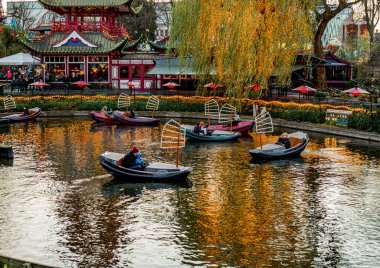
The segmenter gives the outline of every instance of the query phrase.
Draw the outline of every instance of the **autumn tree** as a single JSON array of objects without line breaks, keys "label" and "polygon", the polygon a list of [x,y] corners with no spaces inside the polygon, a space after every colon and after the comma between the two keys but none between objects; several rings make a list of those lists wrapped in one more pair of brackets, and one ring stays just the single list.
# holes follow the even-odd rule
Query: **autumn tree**
[{"label": "autumn tree", "polygon": [[11,55],[15,54],[22,51],[22,49],[15,41],[15,39],[13,31],[10,27],[1,25],[3,26],[0,27],[2,29],[0,33],[0,58]]},{"label": "autumn tree", "polygon": [[312,33],[309,10],[314,8],[313,1],[295,0],[259,0],[255,1],[249,0],[236,1],[232,0],[181,0],[175,3],[173,11],[173,24],[171,32],[170,46],[175,49],[182,59],[190,55],[194,58],[192,66],[197,73],[200,80],[206,80],[211,73],[215,81],[222,83],[225,87],[227,96],[243,97],[249,95],[248,89],[244,91],[244,87],[256,83],[266,87],[271,74],[277,74],[279,84],[288,84],[296,53],[312,40]]},{"label": "autumn tree", "polygon": [[379,21],[380,17],[380,1],[378,0],[363,0],[362,4],[364,11],[364,19],[367,23],[370,40],[370,43],[373,44],[374,42],[374,38],[375,28]]},{"label": "autumn tree", "polygon": [[128,33],[135,38],[143,37],[151,40],[155,40],[156,20],[157,17],[155,9],[155,0],[140,0],[137,5],[143,5],[143,7],[139,13],[135,16],[124,16],[119,18],[120,23],[125,26]]}]

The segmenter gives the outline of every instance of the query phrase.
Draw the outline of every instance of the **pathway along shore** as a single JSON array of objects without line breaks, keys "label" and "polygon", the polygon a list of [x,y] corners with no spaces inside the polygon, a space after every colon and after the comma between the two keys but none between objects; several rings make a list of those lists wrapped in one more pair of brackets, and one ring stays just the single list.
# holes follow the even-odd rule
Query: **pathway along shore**
[{"label": "pathway along shore", "polygon": [[[369,141],[380,142],[380,134],[375,132],[368,132],[351,129],[343,127],[338,127],[334,126],[317,124],[305,122],[299,122],[287,121],[279,119],[273,119],[274,126],[306,131],[311,132],[315,132],[319,133],[336,135],[354,138],[361,139]],[[162,111],[158,111],[155,113],[155,117],[170,118],[186,119],[207,120],[207,119],[203,113],[183,112]],[[54,111],[43,111],[40,117],[85,117],[89,116],[89,111],[65,110],[56,110]],[[151,117],[151,111],[139,111],[138,114],[140,116],[146,116]],[[253,119],[248,117],[242,117],[242,119]]]}]

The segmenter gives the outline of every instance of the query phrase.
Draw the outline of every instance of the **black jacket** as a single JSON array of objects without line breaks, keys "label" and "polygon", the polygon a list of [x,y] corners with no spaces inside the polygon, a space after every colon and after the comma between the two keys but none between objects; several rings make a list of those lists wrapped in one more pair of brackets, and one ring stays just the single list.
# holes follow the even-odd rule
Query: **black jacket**
[{"label": "black jacket", "polygon": [[201,127],[197,125],[195,125],[194,128],[193,132],[196,134],[199,134],[201,131]]},{"label": "black jacket", "polygon": [[132,110],[130,110],[129,114],[129,118],[135,118],[135,116],[136,116],[134,111]]},{"label": "black jacket", "polygon": [[133,166],[136,165],[135,160],[136,162],[136,157],[132,152],[128,152],[130,153],[126,154],[122,162],[122,166],[128,168]]},{"label": "black jacket", "polygon": [[278,143],[284,145],[286,149],[289,149],[291,147],[290,140],[287,138],[281,138],[281,136],[278,140]]}]

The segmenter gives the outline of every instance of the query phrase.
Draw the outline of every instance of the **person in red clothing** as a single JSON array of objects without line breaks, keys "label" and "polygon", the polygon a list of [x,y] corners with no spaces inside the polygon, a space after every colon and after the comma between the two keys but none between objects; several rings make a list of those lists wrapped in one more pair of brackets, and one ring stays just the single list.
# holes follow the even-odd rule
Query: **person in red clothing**
[{"label": "person in red clothing", "polygon": [[145,166],[144,161],[142,161],[138,163],[136,162],[137,156],[137,155],[139,152],[139,150],[135,147],[133,147],[131,151],[125,155],[122,162],[122,166],[130,169],[139,170],[145,170]]}]

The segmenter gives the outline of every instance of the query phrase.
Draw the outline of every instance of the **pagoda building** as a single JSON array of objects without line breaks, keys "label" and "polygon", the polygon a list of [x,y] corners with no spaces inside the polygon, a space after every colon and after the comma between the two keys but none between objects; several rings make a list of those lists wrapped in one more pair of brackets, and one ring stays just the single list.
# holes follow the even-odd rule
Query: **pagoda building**
[{"label": "pagoda building", "polygon": [[[66,73],[72,81],[82,80],[92,84],[104,83],[117,88],[127,88],[132,86],[136,89],[152,89],[157,77],[145,74],[154,67],[154,60],[160,53],[165,53],[163,49],[141,38],[134,41],[123,26],[117,23],[117,18],[122,15],[134,16],[141,10],[142,6],[136,6],[133,0],[38,0],[44,7],[60,15],[61,19],[54,19],[51,23],[40,25],[33,29],[34,34],[28,36],[19,36],[18,40],[20,44],[34,55],[40,58],[44,67],[44,77],[46,82],[60,82]],[[141,52],[131,51],[139,47],[149,47]]]}]

